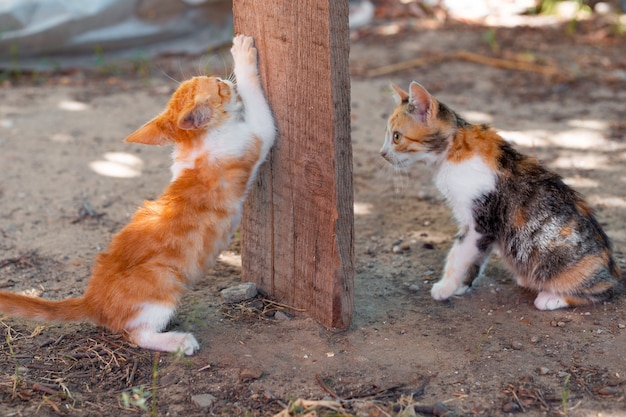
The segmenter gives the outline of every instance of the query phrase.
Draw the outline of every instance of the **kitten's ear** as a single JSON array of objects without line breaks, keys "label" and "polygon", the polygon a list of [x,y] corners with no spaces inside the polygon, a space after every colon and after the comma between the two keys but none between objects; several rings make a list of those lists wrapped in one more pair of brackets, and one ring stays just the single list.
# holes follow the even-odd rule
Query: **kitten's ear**
[{"label": "kitten's ear", "polygon": [[392,83],[391,87],[393,91],[393,98],[396,105],[398,105],[402,103],[407,101],[409,97],[409,94]]},{"label": "kitten's ear", "polygon": [[187,130],[191,130],[200,129],[207,126],[211,119],[212,113],[211,108],[206,105],[200,105],[192,108],[188,110],[182,112],[178,119],[177,124],[180,129]]},{"label": "kitten's ear", "polygon": [[137,130],[129,135],[124,140],[125,142],[138,143],[143,144],[160,146],[168,144],[170,141],[168,137],[164,134],[158,126],[157,117],[145,124]]},{"label": "kitten's ear", "polygon": [[435,99],[431,96],[429,92],[417,82],[413,81],[410,85],[409,92],[409,102],[413,108],[411,113],[419,117],[424,123],[436,115]]}]

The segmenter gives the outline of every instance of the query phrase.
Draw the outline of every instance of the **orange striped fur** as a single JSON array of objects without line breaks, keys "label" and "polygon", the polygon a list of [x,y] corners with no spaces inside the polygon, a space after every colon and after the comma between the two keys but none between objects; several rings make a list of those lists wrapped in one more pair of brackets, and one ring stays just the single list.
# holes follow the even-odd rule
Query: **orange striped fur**
[{"label": "orange striped fur", "polygon": [[89,321],[124,335],[138,345],[150,349],[194,353],[200,346],[191,333],[162,332],[173,314],[186,288],[202,277],[219,253],[227,246],[240,218],[245,196],[254,179],[256,170],[265,158],[275,138],[275,128],[271,112],[261,89],[256,66],[256,50],[250,37],[239,35],[233,41],[234,74],[237,80],[237,89],[232,82],[213,77],[196,77],[182,83],[172,96],[165,111],[125,138],[127,142],[155,145],[174,144],[173,180],[156,201],[147,201],[134,215],[130,223],[114,236],[108,249],[97,256],[88,287],[83,297],[53,301],[0,291],[0,313],[48,321]]}]

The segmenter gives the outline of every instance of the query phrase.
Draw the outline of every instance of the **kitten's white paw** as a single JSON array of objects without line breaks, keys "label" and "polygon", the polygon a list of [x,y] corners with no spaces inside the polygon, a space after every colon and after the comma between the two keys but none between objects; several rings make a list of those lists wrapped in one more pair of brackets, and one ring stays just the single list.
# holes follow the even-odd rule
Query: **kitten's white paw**
[{"label": "kitten's white paw", "polygon": [[470,287],[466,285],[462,285],[456,289],[454,293],[454,295],[462,295],[467,293],[468,292],[469,292]]},{"label": "kitten's white paw", "polygon": [[457,286],[452,283],[448,281],[441,280],[434,284],[431,290],[431,296],[436,300],[445,300],[454,295],[459,295],[463,294],[467,291],[469,287],[465,285]]},{"label": "kitten's white paw", "polygon": [[199,344],[193,335],[189,333],[185,333],[183,338],[181,339],[181,343],[179,347],[185,355],[189,356],[194,354],[200,348]]},{"label": "kitten's white paw", "polygon": [[254,40],[252,37],[240,34],[234,37],[233,41],[233,45],[231,49],[231,53],[235,62],[235,65],[245,63],[252,65],[256,67],[257,59],[257,51],[254,45]]},{"label": "kitten's white paw", "polygon": [[199,348],[199,344],[193,335],[189,333],[173,332],[165,332],[161,333],[150,330],[131,330],[129,333],[131,341],[135,342],[138,346],[149,349],[174,353],[182,351],[185,355],[193,355]]},{"label": "kitten's white paw", "polygon": [[540,310],[553,310],[568,307],[568,304],[565,299],[555,294],[549,292],[541,291],[537,296],[534,302],[535,307]]}]

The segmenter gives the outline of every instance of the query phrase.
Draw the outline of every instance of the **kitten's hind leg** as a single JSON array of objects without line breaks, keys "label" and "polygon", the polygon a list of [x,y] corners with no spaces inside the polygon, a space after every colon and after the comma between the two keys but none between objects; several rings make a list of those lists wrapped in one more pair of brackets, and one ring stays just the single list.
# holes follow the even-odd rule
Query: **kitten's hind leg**
[{"label": "kitten's hind leg", "polygon": [[[616,267],[610,255],[606,253],[602,255],[588,256],[584,258],[567,271],[552,278],[544,288],[537,296],[534,303],[538,310],[552,310],[562,308],[589,305],[609,300],[614,294],[620,278],[620,272]],[[566,292],[561,290],[566,288]]]},{"label": "kitten's hind leg", "polygon": [[199,348],[199,344],[193,335],[189,333],[173,332],[165,332],[161,333],[145,329],[135,331],[130,335],[133,342],[143,348],[160,351],[171,352],[176,352],[181,351],[186,355],[193,355]]},{"label": "kitten's hind leg", "polygon": [[534,302],[535,307],[540,310],[553,310],[568,307],[569,305],[565,298],[553,293],[545,291],[538,292],[538,294]]},{"label": "kitten's hind leg", "polygon": [[543,291],[539,292],[534,302],[537,309],[542,310],[553,310],[561,308],[583,306],[590,305],[608,300],[613,296],[615,281],[603,281],[594,283],[596,285],[587,285],[584,289],[572,294],[562,295],[555,294],[548,291]]},{"label": "kitten's hind leg", "polygon": [[172,352],[181,351],[187,355],[191,355],[199,349],[199,344],[193,335],[189,333],[175,332],[161,332],[167,325],[174,313],[174,307],[166,304],[145,302],[141,305],[138,314],[126,324],[126,331],[131,341],[144,348],[161,351]]},{"label": "kitten's hind leg", "polygon": [[465,293],[482,271],[483,267],[491,252],[492,246],[492,240],[478,233],[474,229],[470,229],[465,233],[460,234],[456,239],[448,255],[443,276],[438,282],[434,284],[431,290],[431,296],[437,300],[443,300],[447,299],[453,295],[460,295]]}]

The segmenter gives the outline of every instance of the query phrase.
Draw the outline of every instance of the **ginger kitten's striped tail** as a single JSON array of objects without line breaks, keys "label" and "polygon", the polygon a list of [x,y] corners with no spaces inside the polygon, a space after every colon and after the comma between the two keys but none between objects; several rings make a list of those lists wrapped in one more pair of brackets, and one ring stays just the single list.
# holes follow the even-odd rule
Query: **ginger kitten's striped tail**
[{"label": "ginger kitten's striped tail", "polygon": [[43,321],[91,321],[84,298],[72,298],[61,300],[46,300],[40,298],[6,292],[0,292],[0,312],[13,316],[38,320]]}]

